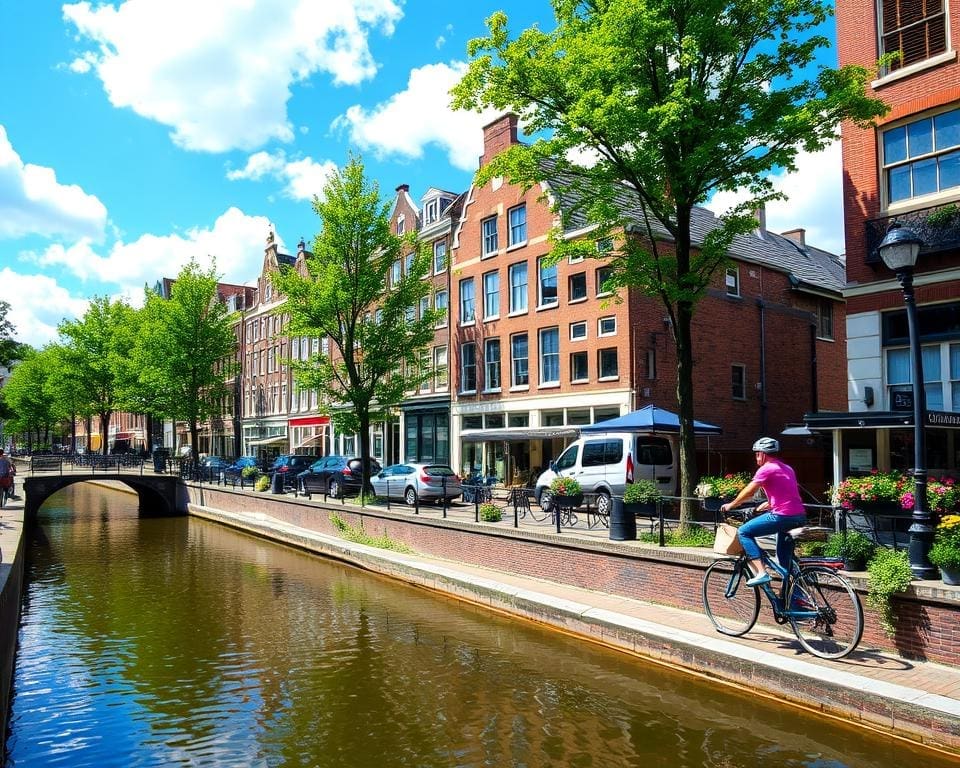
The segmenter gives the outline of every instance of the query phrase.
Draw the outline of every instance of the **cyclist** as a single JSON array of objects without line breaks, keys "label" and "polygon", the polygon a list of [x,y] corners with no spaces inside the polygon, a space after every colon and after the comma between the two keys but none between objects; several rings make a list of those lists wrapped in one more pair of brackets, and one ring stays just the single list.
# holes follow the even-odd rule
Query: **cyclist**
[{"label": "cyclist", "polygon": [[769,437],[761,437],[752,446],[758,468],[751,481],[732,501],[721,506],[721,512],[728,512],[753,497],[758,490],[763,490],[767,500],[757,506],[757,511],[766,513],[750,519],[739,528],[738,535],[754,575],[745,583],[752,587],[767,583],[772,579],[764,567],[756,537],[777,533],[776,555],[778,563],[787,570],[793,553],[792,540],[785,536],[786,531],[805,525],[806,517],[794,470],[775,456],[780,450],[779,441]]}]

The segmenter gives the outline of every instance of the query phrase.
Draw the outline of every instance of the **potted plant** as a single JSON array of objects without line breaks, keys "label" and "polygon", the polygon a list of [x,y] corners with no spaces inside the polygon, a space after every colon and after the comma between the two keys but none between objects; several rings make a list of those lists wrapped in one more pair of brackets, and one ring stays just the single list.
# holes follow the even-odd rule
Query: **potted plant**
[{"label": "potted plant", "polygon": [[580,484],[575,478],[564,476],[557,476],[550,484],[549,489],[552,501],[559,507],[577,507],[581,505],[583,501],[583,492]]},{"label": "potted plant", "polygon": [[490,502],[487,502],[480,505],[479,510],[479,515],[480,519],[486,522],[498,522],[502,520],[503,516],[503,510],[498,506]]},{"label": "potted plant", "polygon": [[636,516],[652,516],[656,510],[656,505],[662,494],[654,480],[640,479],[627,484],[624,491],[623,498],[626,513]]},{"label": "potted plant", "polygon": [[839,506],[846,510],[877,511],[892,508],[900,508],[901,498],[906,490],[907,478],[898,472],[883,473],[875,471],[867,475],[846,478],[835,488],[829,489],[831,495]]},{"label": "potted plant", "polygon": [[[926,489],[927,508],[930,512],[942,516],[952,516],[960,511],[960,488],[952,478],[944,478],[940,479],[928,478]],[[912,489],[903,492],[900,498],[900,504],[903,510],[914,510],[914,494]],[[909,487],[909,483],[905,483],[905,487]]]},{"label": "potted plant", "polygon": [[720,476],[702,476],[695,490],[696,495],[703,500],[704,509],[711,512],[717,512],[722,504],[735,498],[739,492],[749,484],[751,477],[746,471],[737,473],[730,473]]},{"label": "potted plant", "polygon": [[880,547],[876,552],[867,565],[868,577],[868,591],[867,602],[876,611],[880,625],[888,636],[895,636],[895,615],[892,604],[892,595],[906,591],[913,578],[906,551]]},{"label": "potted plant", "polygon": [[824,556],[842,558],[845,571],[857,571],[864,570],[867,561],[872,555],[875,550],[875,544],[868,536],[856,531],[849,531],[845,534],[839,533],[832,534],[827,541],[823,551]]},{"label": "potted plant", "polygon": [[933,544],[929,553],[930,562],[940,568],[944,583],[950,585],[960,585],[960,515],[944,515],[936,529]]}]

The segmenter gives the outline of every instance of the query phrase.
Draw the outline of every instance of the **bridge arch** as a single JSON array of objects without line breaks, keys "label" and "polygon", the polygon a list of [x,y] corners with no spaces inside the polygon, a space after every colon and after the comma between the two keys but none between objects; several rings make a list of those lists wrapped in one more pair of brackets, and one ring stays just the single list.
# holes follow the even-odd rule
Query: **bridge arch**
[{"label": "bridge arch", "polygon": [[128,486],[137,493],[139,502],[139,512],[141,517],[175,516],[185,514],[185,509],[177,503],[178,488],[181,484],[178,477],[170,476],[150,476],[123,474],[93,473],[89,474],[65,474],[25,477],[22,483],[24,495],[24,511],[27,518],[35,517],[43,503],[56,492],[75,483],[91,481],[118,481]]}]

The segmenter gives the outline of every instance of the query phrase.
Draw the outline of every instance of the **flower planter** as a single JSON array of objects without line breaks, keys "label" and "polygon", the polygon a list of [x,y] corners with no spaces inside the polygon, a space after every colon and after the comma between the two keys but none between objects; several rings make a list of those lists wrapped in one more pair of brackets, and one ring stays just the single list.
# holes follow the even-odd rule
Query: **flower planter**
[{"label": "flower planter", "polygon": [[701,500],[703,508],[706,512],[715,513],[719,512],[722,505],[733,500],[734,497],[706,497]]},{"label": "flower planter", "polygon": [[565,495],[554,494],[551,500],[553,504],[560,508],[574,508],[582,505],[584,497],[582,493],[579,494]]},{"label": "flower planter", "polygon": [[652,517],[656,515],[656,502],[632,502],[630,503],[624,503],[624,510],[626,514],[636,517]]},{"label": "flower planter", "polygon": [[940,570],[942,579],[945,585],[960,586],[960,569],[947,568],[941,567]]}]

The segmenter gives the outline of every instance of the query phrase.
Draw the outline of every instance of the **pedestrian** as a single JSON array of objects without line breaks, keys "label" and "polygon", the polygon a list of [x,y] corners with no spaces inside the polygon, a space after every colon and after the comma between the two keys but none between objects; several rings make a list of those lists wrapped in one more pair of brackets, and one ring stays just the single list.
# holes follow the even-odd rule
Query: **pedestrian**
[{"label": "pedestrian", "polygon": [[721,512],[727,512],[753,497],[758,490],[763,490],[767,500],[757,506],[756,511],[766,513],[750,519],[739,528],[738,535],[754,575],[747,582],[748,586],[758,586],[768,582],[772,579],[764,567],[759,546],[756,541],[757,537],[777,533],[776,551],[778,564],[785,570],[789,569],[793,551],[793,540],[785,535],[787,531],[806,524],[806,513],[800,494],[794,469],[776,457],[780,449],[779,442],[773,438],[763,437],[756,441],[752,447],[758,468],[751,481],[732,501],[721,506]]},{"label": "pedestrian", "polygon": [[16,498],[13,482],[16,469],[14,464],[5,454],[4,450],[0,447],[0,486],[7,494],[11,498]]}]

